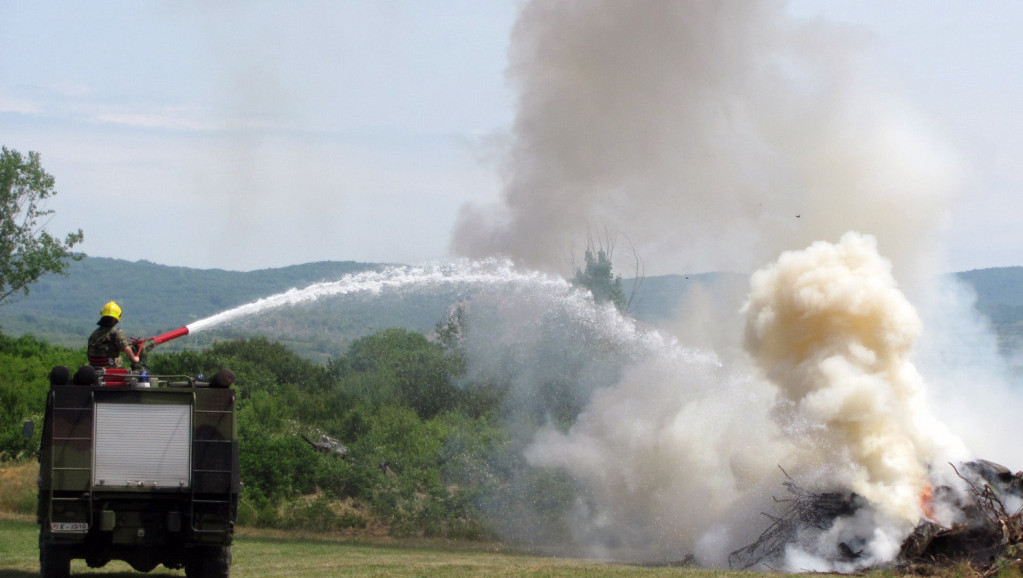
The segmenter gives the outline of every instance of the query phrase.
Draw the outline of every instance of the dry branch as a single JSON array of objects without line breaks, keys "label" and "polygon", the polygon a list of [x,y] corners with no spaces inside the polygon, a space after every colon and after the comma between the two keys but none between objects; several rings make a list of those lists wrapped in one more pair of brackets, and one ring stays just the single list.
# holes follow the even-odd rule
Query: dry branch
[{"label": "dry branch", "polygon": [[[797,541],[800,530],[807,528],[828,529],[838,517],[851,514],[856,510],[855,495],[849,493],[831,492],[814,492],[798,486],[784,469],[780,468],[786,479],[783,485],[791,497],[783,499],[774,498],[775,503],[788,505],[782,516],[761,513],[772,521],[769,527],[751,544],[729,553],[729,566],[733,569],[747,569],[759,565],[769,565],[772,560],[780,558],[784,553],[785,547]],[[849,550],[841,553],[844,557],[855,557],[856,553]]]}]

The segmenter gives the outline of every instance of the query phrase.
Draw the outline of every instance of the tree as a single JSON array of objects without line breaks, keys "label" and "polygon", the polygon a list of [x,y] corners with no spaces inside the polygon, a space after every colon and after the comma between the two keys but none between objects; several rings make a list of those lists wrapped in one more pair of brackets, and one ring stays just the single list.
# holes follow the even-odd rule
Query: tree
[{"label": "tree", "polygon": [[344,358],[332,363],[333,370],[351,383],[365,384],[364,378],[374,385],[375,391],[366,393],[379,401],[396,400],[413,409],[424,419],[429,419],[446,410],[454,408],[460,400],[460,392],[452,380],[461,370],[461,360],[457,355],[445,349],[443,345],[429,341],[424,335],[402,328],[391,328],[354,341]]},{"label": "tree", "polygon": [[621,275],[613,275],[612,258],[615,246],[614,238],[606,231],[603,235],[597,235],[595,240],[593,236],[588,236],[585,253],[585,269],[576,269],[576,277],[571,281],[574,285],[583,287],[589,290],[597,303],[612,302],[620,313],[626,313],[630,306],[644,279],[642,263],[630,241],[629,245],[634,263],[634,275],[630,294],[626,298]]},{"label": "tree", "polygon": [[576,275],[573,281],[575,285],[584,287],[590,290],[596,302],[601,303],[611,301],[619,311],[625,311],[626,305],[622,276],[613,274],[610,252],[602,247],[596,250],[591,246],[585,250],[585,270],[577,269]]},{"label": "tree", "polygon": [[46,200],[56,194],[53,188],[55,179],[42,168],[39,152],[29,152],[27,158],[17,151],[2,147],[0,151],[0,304],[18,291],[28,294],[30,286],[46,273],[66,274],[69,264],[68,259],[79,260],[85,255],[70,252],[73,247],[85,238],[81,229],[68,235],[62,240],[51,235],[45,229],[46,221],[39,222],[54,212],[44,208]]}]

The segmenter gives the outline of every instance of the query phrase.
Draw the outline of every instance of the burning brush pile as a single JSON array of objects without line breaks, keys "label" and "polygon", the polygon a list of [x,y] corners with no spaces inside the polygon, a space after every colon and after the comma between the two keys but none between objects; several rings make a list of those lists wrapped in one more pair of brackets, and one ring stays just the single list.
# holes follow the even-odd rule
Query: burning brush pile
[{"label": "burning brush pile", "polygon": [[[578,496],[564,518],[574,544],[594,556],[636,561],[692,559],[702,566],[797,572],[847,572],[930,563],[969,563],[989,569],[998,557],[1013,558],[1023,537],[1023,476],[986,461],[931,410],[934,399],[953,409],[980,396],[967,384],[959,392],[936,388],[915,365],[914,346],[923,329],[923,320],[895,282],[889,261],[881,257],[873,237],[849,232],[836,243],[816,242],[803,250],[789,251],[752,275],[741,318],[722,340],[741,337],[741,350],[725,345],[720,355],[637,331],[632,325],[566,298],[548,306],[541,298],[500,300],[501,314],[488,319],[477,316],[464,346],[473,372],[522,368],[508,378],[522,399],[542,397],[528,388],[543,382],[572,355],[561,343],[583,344],[574,334],[589,335],[576,362],[587,369],[585,406],[567,431],[553,421],[537,431],[522,455],[531,467],[559,469],[572,479]],[[532,363],[491,363],[506,350],[522,351]],[[527,522],[508,531],[528,540],[539,534]],[[961,383],[953,372],[934,385]],[[537,326],[543,327],[544,339],[533,339]]]},{"label": "burning brush pile", "polygon": [[882,565],[958,560],[987,565],[1023,539],[1023,477],[991,462],[974,459],[961,440],[930,412],[926,399],[926,383],[911,360],[913,347],[922,329],[921,319],[891,277],[891,263],[878,255],[874,238],[849,232],[838,244],[816,243],[805,250],[784,253],[775,264],[754,274],[747,306],[746,347],[780,395],[773,414],[785,435],[795,446],[791,461],[797,476],[784,478],[789,496],[781,500],[783,510],[755,542],[731,553],[729,563],[738,568],[783,566],[786,570],[827,569],[849,571]]},{"label": "burning brush pile", "polygon": [[[984,460],[975,460],[953,468],[959,480],[957,487],[945,485],[924,492],[920,499],[925,518],[901,544],[896,558],[884,565],[915,571],[924,570],[928,567],[966,562],[983,573],[995,570],[998,559],[1017,560],[1023,551],[1023,472],[1013,473],[1003,466]],[[785,509],[781,515],[764,514],[771,520],[768,528],[752,543],[729,554],[729,565],[734,569],[766,568],[773,569],[786,565],[794,549],[820,552],[821,536],[827,534],[843,521],[855,518],[860,510],[869,506],[859,495],[849,492],[815,492],[800,486],[786,474],[785,488],[789,497],[775,499]],[[865,539],[855,537],[849,541],[838,541],[830,554],[824,554],[829,565],[835,568],[861,569],[872,564],[872,560],[863,560]]]}]

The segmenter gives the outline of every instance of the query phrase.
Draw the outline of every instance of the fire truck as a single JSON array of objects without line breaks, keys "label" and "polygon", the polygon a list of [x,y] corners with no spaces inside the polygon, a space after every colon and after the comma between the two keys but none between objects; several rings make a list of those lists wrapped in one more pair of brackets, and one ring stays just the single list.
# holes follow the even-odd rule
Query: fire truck
[{"label": "fire truck", "polygon": [[112,560],[123,560],[140,572],[152,571],[159,564],[184,571],[191,578],[228,577],[240,487],[234,374],[223,369],[206,381],[200,376],[158,376],[126,369],[83,366],[72,377],[66,368],[53,368],[43,424],[40,458],[38,513],[41,575],[45,578],[69,576],[72,559],[83,559],[89,567],[100,567]]}]

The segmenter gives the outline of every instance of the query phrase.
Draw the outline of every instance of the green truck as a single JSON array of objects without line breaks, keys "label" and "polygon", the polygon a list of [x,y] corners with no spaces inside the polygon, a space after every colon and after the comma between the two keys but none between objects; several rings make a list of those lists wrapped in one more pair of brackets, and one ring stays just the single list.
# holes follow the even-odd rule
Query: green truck
[{"label": "green truck", "polygon": [[72,380],[65,368],[54,368],[46,406],[41,442],[38,511],[41,574],[44,578],[69,576],[71,559],[84,559],[89,567],[100,567],[112,560],[123,560],[139,571],[148,572],[160,564],[173,569],[183,568],[189,578],[228,577],[240,484],[233,373],[225,369],[208,380],[183,376],[153,376],[112,369],[104,370],[83,366]]}]

